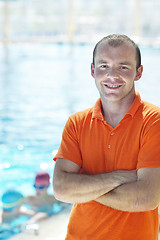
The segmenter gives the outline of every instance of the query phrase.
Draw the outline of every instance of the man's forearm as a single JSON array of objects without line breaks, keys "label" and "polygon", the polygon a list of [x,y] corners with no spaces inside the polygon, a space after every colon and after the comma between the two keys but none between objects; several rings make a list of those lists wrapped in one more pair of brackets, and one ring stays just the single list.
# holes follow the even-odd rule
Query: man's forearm
[{"label": "man's forearm", "polygon": [[53,182],[55,195],[56,199],[61,201],[73,203],[81,203],[90,201],[95,199],[114,189],[118,186],[126,182],[134,181],[136,178],[136,173],[133,169],[132,171],[122,170],[104,173],[92,175],[69,172],[63,171],[58,169],[54,174]]},{"label": "man's forearm", "polygon": [[149,191],[147,186],[142,182],[144,181],[136,181],[134,182],[128,183],[120,186],[106,194],[105,194],[97,199],[95,200],[98,202],[109,207],[119,210],[123,211],[134,212],[146,211],[154,209],[156,206],[152,200],[152,195],[153,195],[152,191]]},{"label": "man's forearm", "polygon": [[[93,200],[111,190],[118,186],[119,186],[118,181],[114,181],[112,178],[110,172],[108,175],[108,184],[106,184],[104,174],[92,175],[83,174],[75,173],[63,173],[59,179],[58,184],[54,184],[55,197],[59,200],[66,202],[76,203],[80,203],[87,202]],[[54,179],[53,180],[55,183]]]}]

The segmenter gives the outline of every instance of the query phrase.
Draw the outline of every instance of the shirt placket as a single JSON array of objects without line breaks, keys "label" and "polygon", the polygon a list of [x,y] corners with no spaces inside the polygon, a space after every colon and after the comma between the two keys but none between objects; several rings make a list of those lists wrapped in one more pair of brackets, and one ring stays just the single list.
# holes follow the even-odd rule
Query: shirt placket
[{"label": "shirt placket", "polygon": [[109,131],[108,140],[106,148],[108,149],[106,149],[107,151],[107,164],[110,172],[111,171],[112,171],[114,167],[114,159],[113,155],[114,157],[114,152],[112,152],[116,150],[114,149],[114,145],[113,141],[114,143],[115,133],[115,129],[113,129]]},{"label": "shirt placket", "polygon": [[114,164],[113,155],[113,144],[115,132],[115,131],[114,127],[113,129],[110,125],[109,126],[105,120],[103,122],[106,128],[106,138],[105,153],[106,157],[105,158],[105,163],[107,171],[112,171],[113,169]]}]

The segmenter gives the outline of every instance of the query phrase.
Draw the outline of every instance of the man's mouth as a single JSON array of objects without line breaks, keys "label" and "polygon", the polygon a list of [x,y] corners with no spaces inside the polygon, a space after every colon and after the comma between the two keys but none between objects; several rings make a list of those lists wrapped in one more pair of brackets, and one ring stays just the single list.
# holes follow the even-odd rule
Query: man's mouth
[{"label": "man's mouth", "polygon": [[111,84],[104,84],[105,86],[111,89],[116,89],[121,87],[123,85],[117,84],[118,85],[113,84],[115,85]]}]

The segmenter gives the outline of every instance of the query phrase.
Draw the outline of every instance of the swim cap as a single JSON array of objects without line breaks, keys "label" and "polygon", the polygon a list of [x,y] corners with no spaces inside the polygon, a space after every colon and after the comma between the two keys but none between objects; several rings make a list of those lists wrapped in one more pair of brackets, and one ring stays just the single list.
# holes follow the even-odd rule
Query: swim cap
[{"label": "swim cap", "polygon": [[35,179],[35,185],[40,186],[44,186],[48,187],[50,183],[50,177],[48,173],[44,171],[40,171],[38,172],[37,173]]},{"label": "swim cap", "polygon": [[5,192],[2,196],[2,206],[4,210],[8,211],[12,210],[20,205],[22,201],[23,197],[24,196],[20,193],[14,190],[9,190]]}]

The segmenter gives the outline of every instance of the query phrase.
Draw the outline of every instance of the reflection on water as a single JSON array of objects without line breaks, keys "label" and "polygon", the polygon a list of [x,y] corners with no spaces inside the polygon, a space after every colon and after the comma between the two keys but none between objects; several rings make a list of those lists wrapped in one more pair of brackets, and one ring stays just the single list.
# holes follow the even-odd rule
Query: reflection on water
[{"label": "reflection on water", "polygon": [[[47,163],[51,174],[53,169],[52,152],[57,149],[61,139],[61,133],[65,122],[70,114],[83,108],[91,106],[94,101],[94,95],[91,91],[93,82],[90,76],[91,46],[77,46],[73,48],[69,45],[20,45],[11,45],[6,49],[0,48],[0,132],[0,161],[1,175],[5,186],[22,188],[17,182],[26,183],[27,178],[31,184],[35,171],[41,166],[47,168],[43,163]],[[19,177],[17,180],[17,174]]]},{"label": "reflection on water", "polygon": [[[89,45],[77,45],[73,46],[67,45],[49,45],[27,44],[25,45],[9,45],[7,49],[0,45],[0,158],[1,184],[0,195],[7,188],[17,188],[24,193],[32,192],[32,183],[35,172],[41,167],[46,168],[51,175],[54,165],[52,158],[52,152],[57,149],[61,139],[61,135],[65,122],[71,113],[84,109],[93,105],[99,95],[94,85],[94,81],[90,75],[90,64],[92,57],[92,52],[93,46]],[[142,49],[142,59],[144,66],[144,74],[142,80],[137,83],[137,89],[141,92],[141,96],[146,100],[160,106],[159,64],[160,58],[160,50],[146,49]]]}]

